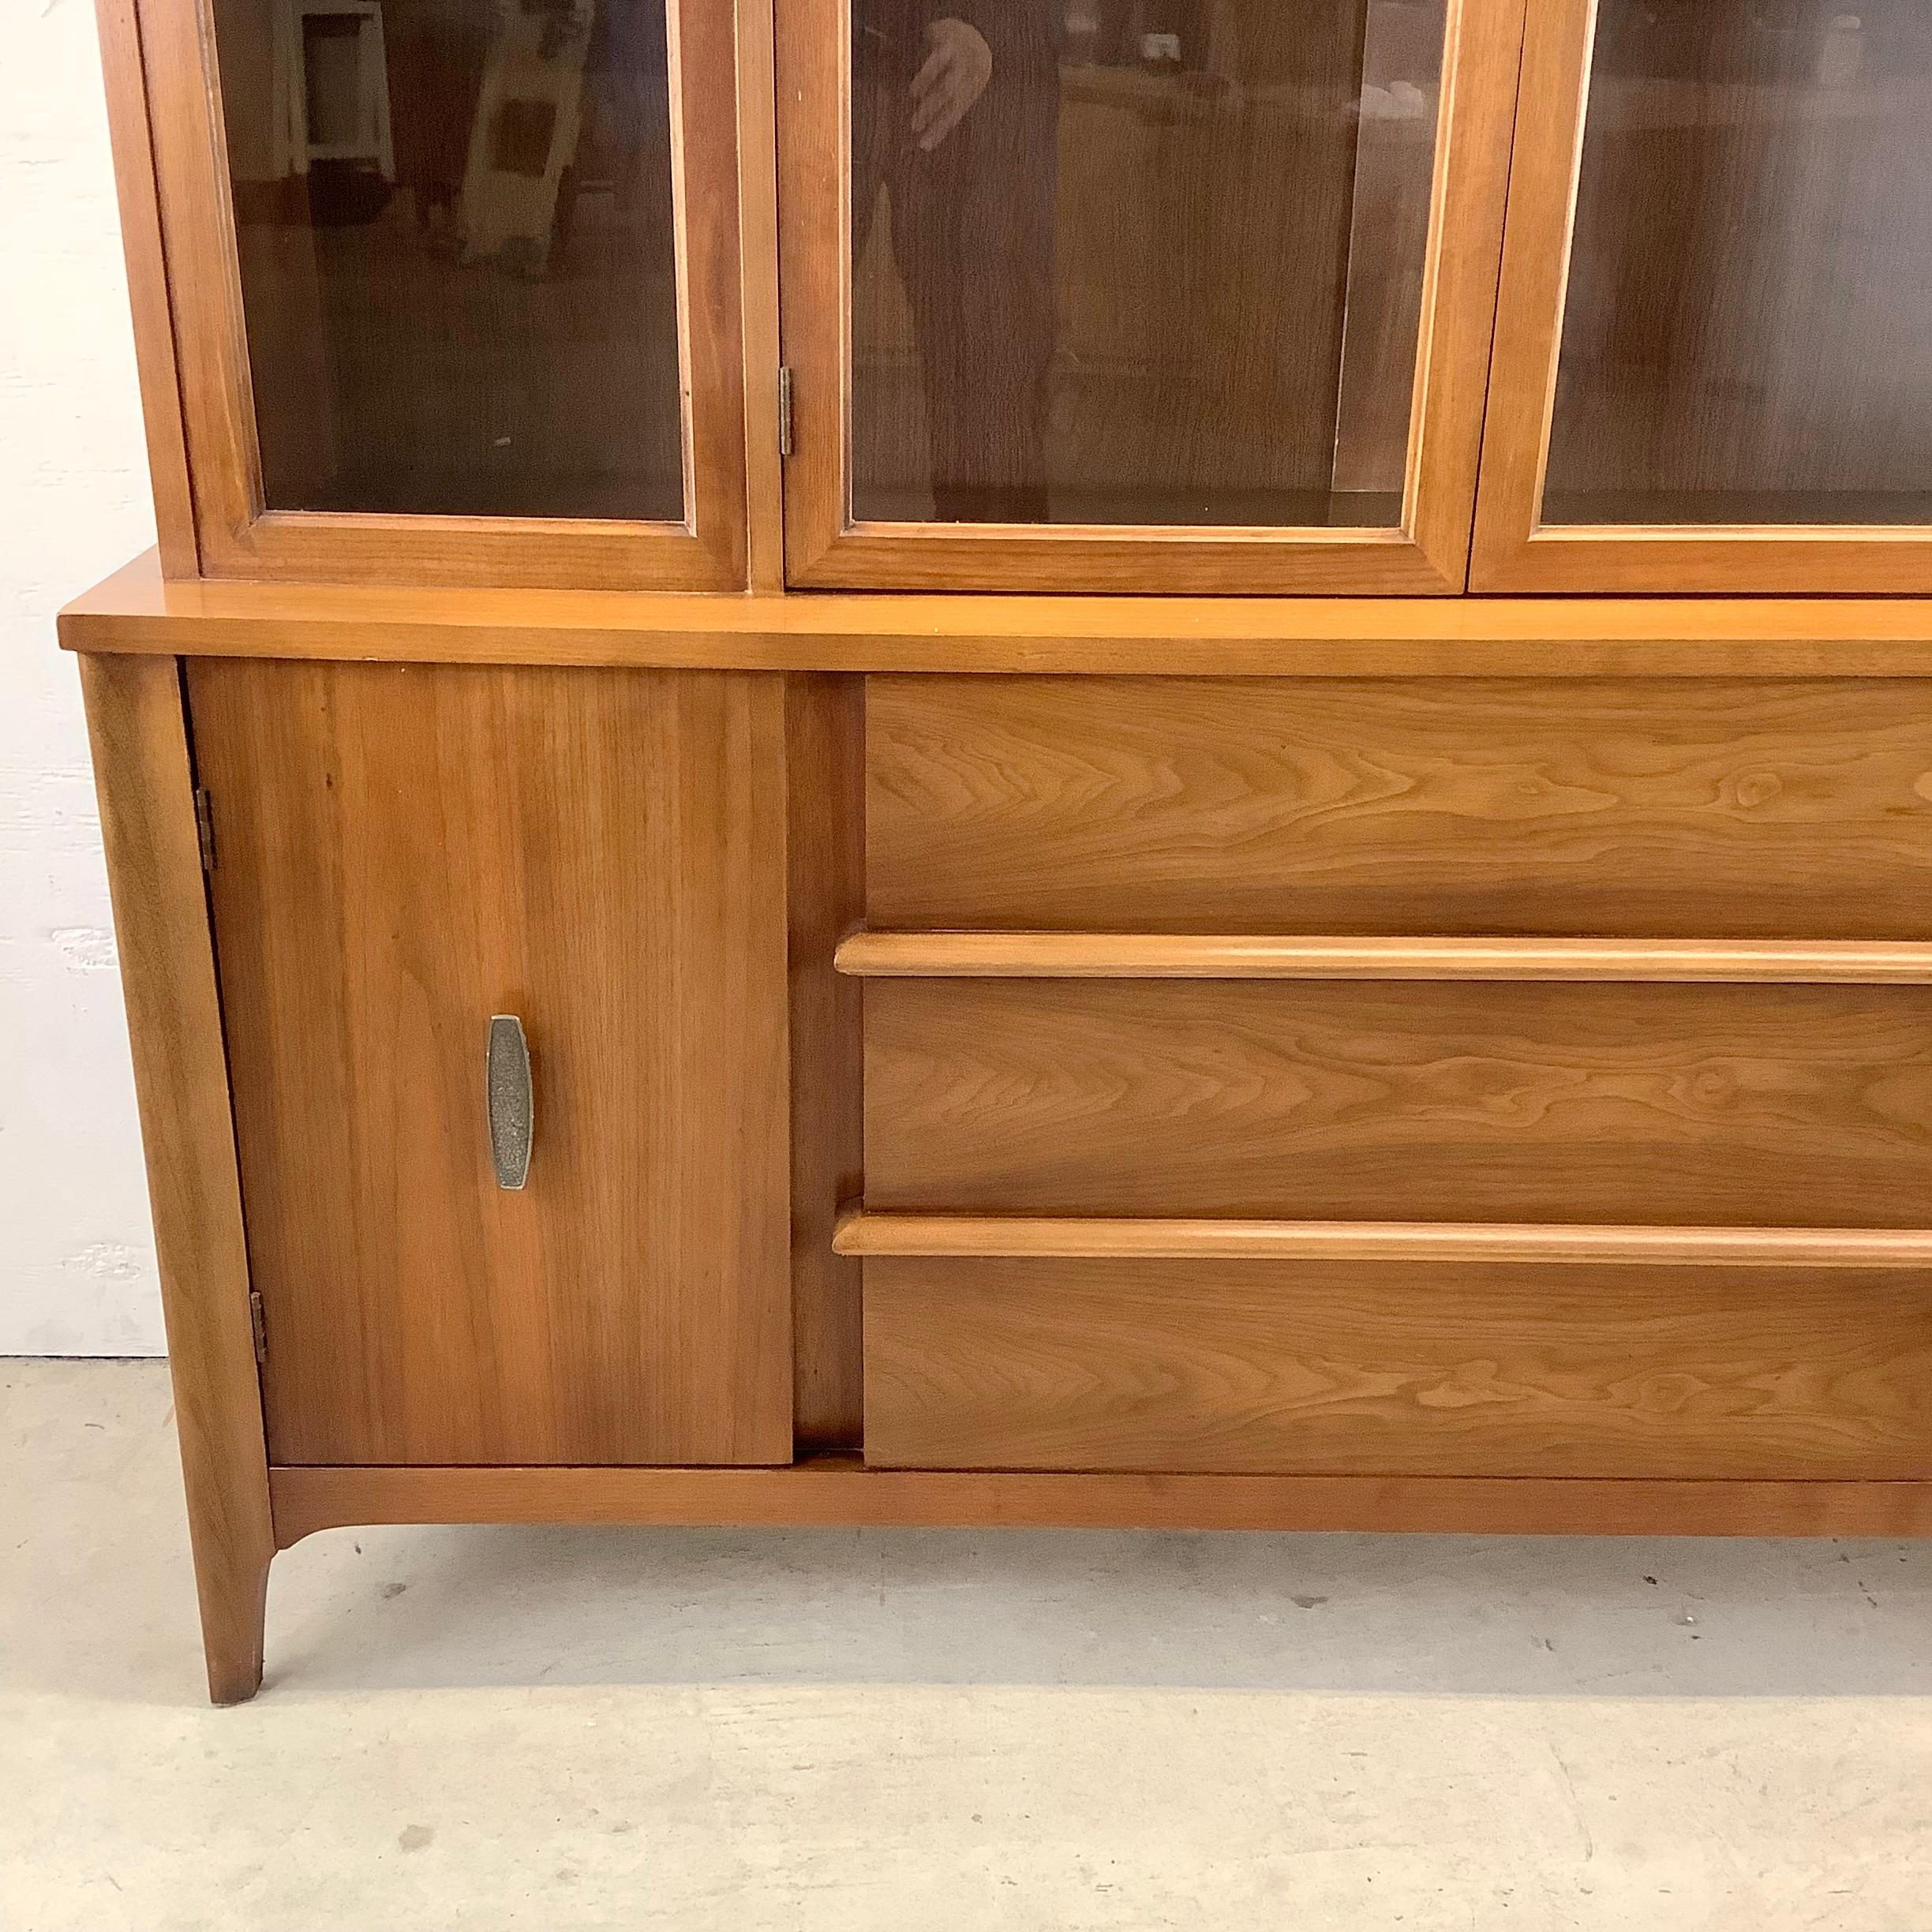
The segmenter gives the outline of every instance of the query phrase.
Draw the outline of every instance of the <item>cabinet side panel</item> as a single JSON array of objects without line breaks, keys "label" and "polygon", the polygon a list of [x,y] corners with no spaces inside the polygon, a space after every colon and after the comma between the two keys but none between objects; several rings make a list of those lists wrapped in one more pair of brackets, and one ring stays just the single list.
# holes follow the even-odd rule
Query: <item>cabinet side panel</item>
[{"label": "cabinet side panel", "polygon": [[[253,1258],[266,1315],[269,1429],[278,1462],[781,1463],[792,1455],[782,696],[779,680],[739,674],[582,672],[196,663],[190,691],[220,848],[214,888]],[[484,1073],[489,1020],[500,1013],[522,1020],[534,1065],[534,1134],[526,1189],[500,1189],[491,1164]]]},{"label": "cabinet side panel", "polygon": [[220,1703],[251,1695],[260,1677],[263,1609],[268,1566],[275,1548],[234,1133],[178,666],[174,660],[83,657],[80,664],[133,1051],[211,1691]]}]

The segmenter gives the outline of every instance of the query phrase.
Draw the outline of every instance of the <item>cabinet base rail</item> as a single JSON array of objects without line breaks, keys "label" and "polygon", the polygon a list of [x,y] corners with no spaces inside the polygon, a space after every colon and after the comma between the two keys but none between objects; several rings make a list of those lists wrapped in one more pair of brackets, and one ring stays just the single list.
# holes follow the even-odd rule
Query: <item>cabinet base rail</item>
[{"label": "cabinet base rail", "polygon": [[868,1468],[857,1455],[823,1455],[778,1468],[692,1469],[576,1467],[275,1467],[269,1473],[277,1547],[330,1528],[402,1524],[566,1523],[710,1527],[1073,1528],[1522,1534],[1894,1537],[1932,1535],[1932,1481],[1889,1481],[1305,1476],[918,1471]]}]

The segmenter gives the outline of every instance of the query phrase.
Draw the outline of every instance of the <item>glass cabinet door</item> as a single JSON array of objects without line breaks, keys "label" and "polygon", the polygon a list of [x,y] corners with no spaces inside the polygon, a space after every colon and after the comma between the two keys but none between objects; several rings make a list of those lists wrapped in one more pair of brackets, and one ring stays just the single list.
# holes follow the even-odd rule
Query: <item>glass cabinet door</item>
[{"label": "glass cabinet door", "polygon": [[784,341],[794,373],[794,447],[786,495],[790,578],[812,585],[1089,590],[1447,592],[1463,587],[1522,15],[1521,0],[778,0]]},{"label": "glass cabinet door", "polygon": [[[158,159],[204,569],[219,574],[713,588],[744,582],[743,376],[736,263],[736,140],[732,19],[703,0],[204,0],[146,9]],[[683,209],[703,194],[702,245],[685,245]],[[191,90],[177,84],[199,30],[207,36]]]},{"label": "glass cabinet door", "polygon": [[1932,590],[1932,6],[1912,0],[1555,0],[1533,11],[1528,34],[1474,574],[1478,589],[1889,592]]}]

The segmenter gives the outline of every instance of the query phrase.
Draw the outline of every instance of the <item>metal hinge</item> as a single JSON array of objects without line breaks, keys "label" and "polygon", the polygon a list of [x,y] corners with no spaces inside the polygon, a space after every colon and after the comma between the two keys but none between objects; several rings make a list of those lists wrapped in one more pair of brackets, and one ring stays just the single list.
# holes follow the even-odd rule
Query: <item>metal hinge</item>
[{"label": "metal hinge", "polygon": [[788,365],[779,369],[777,391],[779,449],[781,458],[789,459],[793,452],[793,372]]},{"label": "metal hinge", "polygon": [[266,1365],[267,1343],[264,1312],[260,1292],[251,1287],[249,1297],[254,1352],[258,1366]]},{"label": "metal hinge", "polygon": [[215,865],[215,846],[211,796],[205,789],[197,789],[194,794],[194,810],[201,867],[205,874],[212,873]]}]

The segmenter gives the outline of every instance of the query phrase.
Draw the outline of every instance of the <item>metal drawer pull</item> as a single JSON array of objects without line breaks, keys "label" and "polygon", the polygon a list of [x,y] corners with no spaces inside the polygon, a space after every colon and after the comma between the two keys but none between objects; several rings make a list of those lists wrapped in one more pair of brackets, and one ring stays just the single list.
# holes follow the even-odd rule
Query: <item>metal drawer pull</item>
[{"label": "metal drawer pull", "polygon": [[526,1186],[534,1137],[534,1099],[529,1050],[522,1024],[517,1016],[499,1014],[490,1018],[487,1058],[487,1106],[492,1158],[499,1187],[517,1191]]}]

